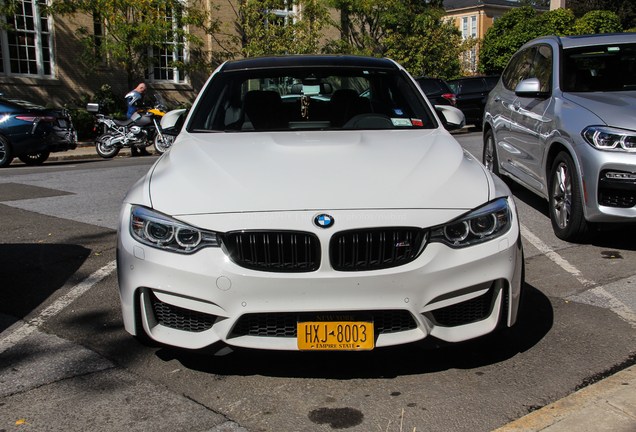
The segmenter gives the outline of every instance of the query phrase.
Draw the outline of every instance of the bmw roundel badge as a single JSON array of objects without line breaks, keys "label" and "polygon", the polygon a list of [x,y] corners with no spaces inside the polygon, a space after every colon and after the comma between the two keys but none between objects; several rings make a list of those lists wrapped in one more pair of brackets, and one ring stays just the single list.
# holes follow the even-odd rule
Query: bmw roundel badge
[{"label": "bmw roundel badge", "polygon": [[319,214],[314,217],[314,225],[315,225],[320,228],[329,228],[334,225],[335,221],[333,217],[327,214]]}]

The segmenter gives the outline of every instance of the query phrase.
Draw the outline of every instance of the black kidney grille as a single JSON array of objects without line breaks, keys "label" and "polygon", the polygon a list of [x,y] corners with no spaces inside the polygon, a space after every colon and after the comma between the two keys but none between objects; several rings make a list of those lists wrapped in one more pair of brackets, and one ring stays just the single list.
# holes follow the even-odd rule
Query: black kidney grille
[{"label": "black kidney grille", "polygon": [[309,272],[317,270],[320,265],[320,244],[318,238],[312,233],[289,231],[242,231],[226,233],[223,240],[224,246],[232,261],[242,267],[257,270],[276,272]]},{"label": "black kidney grille", "polygon": [[194,332],[200,332],[211,329],[217,317],[212,315],[179,307],[162,302],[151,293],[150,297],[155,317],[158,323],[164,326],[179,330]]},{"label": "black kidney grille", "polygon": [[[273,337],[297,337],[297,324],[299,320],[299,313],[254,313],[242,315],[235,325],[231,333],[231,337],[250,336]],[[401,332],[417,328],[417,324],[411,314],[405,310],[381,310],[379,311],[349,312],[338,312],[338,314],[350,314],[363,313],[365,317],[372,317],[374,324],[375,335]]]},{"label": "black kidney grille", "polygon": [[330,241],[330,257],[333,268],[339,271],[359,271],[383,269],[402,265],[412,261],[417,257],[421,250],[426,237],[426,232],[418,228],[383,228],[379,229],[352,230],[336,233]]}]

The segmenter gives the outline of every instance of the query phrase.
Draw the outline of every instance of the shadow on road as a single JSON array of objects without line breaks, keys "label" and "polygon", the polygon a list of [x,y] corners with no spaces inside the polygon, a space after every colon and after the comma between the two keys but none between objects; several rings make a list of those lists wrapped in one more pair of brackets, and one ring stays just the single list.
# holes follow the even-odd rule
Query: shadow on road
[{"label": "shadow on road", "polygon": [[259,375],[275,377],[317,378],[338,379],[385,378],[407,375],[438,372],[450,369],[471,369],[501,362],[530,349],[546,336],[553,324],[553,309],[549,299],[534,287],[526,285],[522,309],[517,323],[513,328],[501,330],[481,338],[463,343],[449,344],[430,338],[418,343],[398,347],[382,348],[367,352],[321,352],[317,353],[250,350],[240,349],[224,356],[213,356],[219,348],[195,351],[188,351],[165,347],[155,353],[163,361],[177,360],[186,368],[210,374],[233,376]]},{"label": "shadow on road", "polygon": [[[0,287],[0,313],[19,318],[23,318],[35,309],[51,295],[64,285],[78,270],[90,254],[90,250],[81,246],[69,244],[28,244],[0,244],[0,278],[1,282]],[[5,329],[0,327],[0,331]]]}]

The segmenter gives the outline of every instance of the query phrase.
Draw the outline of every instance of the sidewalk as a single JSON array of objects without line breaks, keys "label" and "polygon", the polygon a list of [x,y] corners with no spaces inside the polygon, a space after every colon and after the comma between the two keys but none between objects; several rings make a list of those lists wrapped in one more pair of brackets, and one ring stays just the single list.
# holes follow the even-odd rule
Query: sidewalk
[{"label": "sidewalk", "polygon": [[495,431],[500,432],[542,431],[549,432],[636,432],[636,366],[632,366],[592,385],[582,389],[556,402],[531,413]]},{"label": "sidewalk", "polygon": [[[45,163],[54,162],[78,160],[103,159],[97,154],[93,141],[87,142],[78,142],[77,148],[73,150],[51,153],[49,157]],[[129,148],[122,148],[116,157],[131,157],[131,153]],[[156,154],[153,146],[150,146],[145,149],[152,155]],[[24,165],[18,158],[14,158],[12,165]]]}]

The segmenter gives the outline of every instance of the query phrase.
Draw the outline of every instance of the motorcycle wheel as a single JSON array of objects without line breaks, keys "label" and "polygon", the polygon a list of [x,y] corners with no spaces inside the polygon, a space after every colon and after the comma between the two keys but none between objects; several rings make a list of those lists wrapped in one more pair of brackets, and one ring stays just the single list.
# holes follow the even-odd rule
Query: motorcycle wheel
[{"label": "motorcycle wheel", "polygon": [[164,139],[162,140],[158,134],[155,138],[154,143],[154,147],[156,151],[158,154],[162,154],[169,149],[172,145],[175,139],[175,137],[170,135],[164,135]]},{"label": "motorcycle wheel", "polygon": [[120,148],[116,146],[112,145],[108,145],[108,141],[112,138],[112,135],[102,135],[96,139],[95,143],[96,151],[99,156],[103,158],[112,158],[116,156],[119,152]]},{"label": "motorcycle wheel", "polygon": [[32,166],[40,165],[44,163],[48,159],[50,152],[46,151],[35,154],[30,154],[19,156],[20,160],[27,165]]}]

